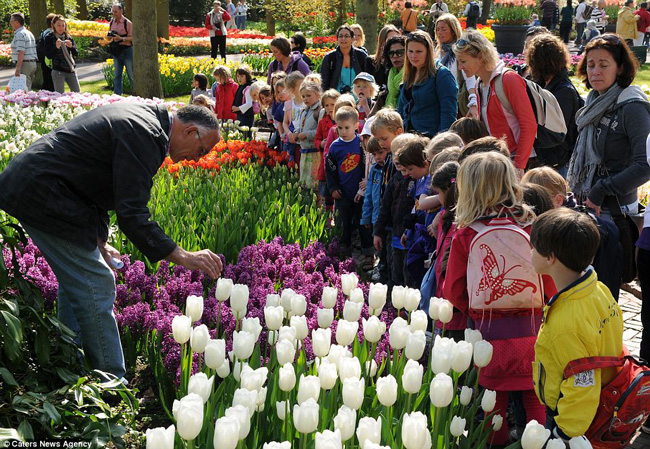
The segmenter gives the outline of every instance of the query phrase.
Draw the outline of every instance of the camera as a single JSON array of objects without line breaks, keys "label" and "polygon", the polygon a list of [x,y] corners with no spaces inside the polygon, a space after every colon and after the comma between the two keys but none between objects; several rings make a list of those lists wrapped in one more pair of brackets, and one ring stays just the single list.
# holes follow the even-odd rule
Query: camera
[{"label": "camera", "polygon": [[341,88],[341,94],[351,93],[352,89],[350,86],[346,85],[345,85]]},{"label": "camera", "polygon": [[111,30],[109,30],[107,34],[108,37],[117,37],[119,36],[115,31]]}]

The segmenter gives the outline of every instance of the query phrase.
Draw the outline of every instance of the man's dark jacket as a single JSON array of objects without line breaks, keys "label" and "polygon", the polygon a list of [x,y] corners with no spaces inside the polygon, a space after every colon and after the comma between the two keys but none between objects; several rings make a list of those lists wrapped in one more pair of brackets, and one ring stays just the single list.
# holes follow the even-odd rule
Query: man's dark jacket
[{"label": "man's dark jacket", "polygon": [[84,113],[44,136],[14,158],[5,170],[0,173],[0,208],[29,226],[69,241],[89,250],[96,249],[98,237],[106,241],[108,236],[109,210],[115,210],[120,229],[150,261],[154,262],[168,256],[177,246],[150,217],[147,205],[153,183],[152,179],[164,160],[171,130],[169,113],[164,106],[119,103],[100,107]]}]

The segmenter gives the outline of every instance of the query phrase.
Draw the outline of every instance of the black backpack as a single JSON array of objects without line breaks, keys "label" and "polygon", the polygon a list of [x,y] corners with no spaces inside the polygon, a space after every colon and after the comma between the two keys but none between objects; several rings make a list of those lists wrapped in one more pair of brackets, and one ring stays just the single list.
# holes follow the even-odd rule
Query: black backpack
[{"label": "black backpack", "polygon": [[468,14],[468,18],[473,19],[478,19],[480,16],[480,8],[478,4],[474,2],[472,2],[469,9]]},{"label": "black backpack", "polygon": [[52,31],[50,29],[46,29],[41,33],[39,37],[36,41],[36,45],[37,57],[38,61],[43,62],[45,61],[45,40],[46,36]]}]

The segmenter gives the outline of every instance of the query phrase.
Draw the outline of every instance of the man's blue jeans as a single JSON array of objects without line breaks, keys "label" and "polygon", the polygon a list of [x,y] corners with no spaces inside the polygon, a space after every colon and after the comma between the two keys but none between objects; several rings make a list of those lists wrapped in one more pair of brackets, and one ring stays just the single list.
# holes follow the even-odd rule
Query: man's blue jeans
[{"label": "man's blue jeans", "polygon": [[23,224],[23,227],[44,256],[58,280],[59,284],[57,306],[58,318],[79,336],[81,344],[92,368],[112,374],[119,378],[125,376],[125,365],[119,333],[113,309],[116,291],[114,274],[104,260],[98,248],[90,251],[65,240]]},{"label": "man's blue jeans", "polygon": [[126,70],[131,86],[131,90],[133,90],[133,47],[128,47],[118,57],[114,57],[114,67],[115,71],[114,82],[114,93],[121,96],[123,92],[123,70],[126,66]]}]

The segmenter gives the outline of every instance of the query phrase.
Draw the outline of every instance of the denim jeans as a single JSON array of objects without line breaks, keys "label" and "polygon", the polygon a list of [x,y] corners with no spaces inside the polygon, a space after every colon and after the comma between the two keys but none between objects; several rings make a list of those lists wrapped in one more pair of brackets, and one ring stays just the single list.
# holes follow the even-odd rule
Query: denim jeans
[{"label": "denim jeans", "polygon": [[123,92],[123,70],[126,66],[126,71],[131,85],[131,89],[133,89],[133,47],[129,47],[124,50],[120,56],[114,58],[114,67],[115,71],[114,82],[114,93],[121,96]]},{"label": "denim jeans", "polygon": [[92,368],[107,372],[121,379],[125,374],[125,363],[117,324],[113,311],[116,290],[114,274],[102,257],[98,248],[91,251],[82,248],[70,242],[23,224],[23,227],[46,259],[59,282],[57,306],[58,318],[73,331],[78,334],[81,344]]},{"label": "denim jeans", "polygon": [[241,30],[245,30],[246,28],[246,24],[247,16],[235,16],[236,28]]},{"label": "denim jeans", "polygon": [[580,46],[582,44],[583,36],[584,31],[586,26],[586,22],[582,22],[584,23],[576,23],[576,38],[574,43],[576,46]]}]

